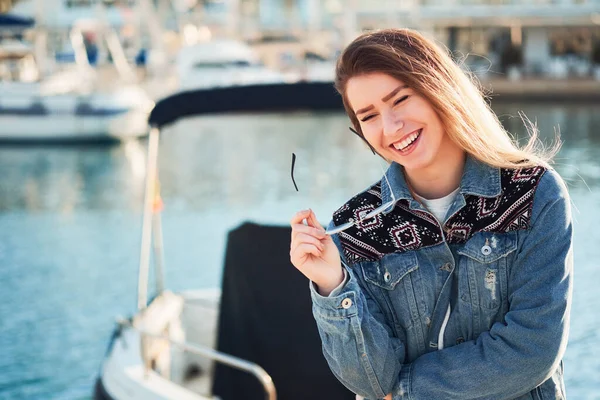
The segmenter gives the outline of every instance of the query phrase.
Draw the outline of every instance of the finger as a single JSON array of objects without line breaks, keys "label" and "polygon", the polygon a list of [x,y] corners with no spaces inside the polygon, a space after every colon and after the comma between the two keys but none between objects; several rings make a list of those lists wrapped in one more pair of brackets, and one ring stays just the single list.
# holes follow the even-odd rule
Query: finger
[{"label": "finger", "polygon": [[[290,246],[303,242],[318,243],[322,244],[326,237],[320,234],[317,235],[310,231],[308,232],[299,232],[297,231],[292,233],[291,242]],[[316,228],[310,228],[314,230]]]},{"label": "finger", "polygon": [[306,234],[322,239],[326,237],[325,231],[322,229],[312,227],[302,224],[296,224],[292,225],[292,229],[291,236],[292,240],[295,240],[296,236],[300,233]]},{"label": "finger", "polygon": [[309,215],[307,219],[307,221],[308,225],[317,228],[322,228],[317,219],[315,213],[311,210],[309,210]]},{"label": "finger", "polygon": [[323,244],[322,244],[317,240],[315,241],[319,243],[316,243],[312,241],[305,241],[299,240],[291,243],[290,248],[290,253],[294,252],[296,251],[302,247],[302,245],[308,244],[313,246],[319,250],[319,251],[323,251],[325,248]]},{"label": "finger", "polygon": [[313,244],[322,251],[326,248],[324,246],[319,239],[315,237],[305,233],[299,233],[296,237],[291,247],[298,246],[299,244],[308,243]]},{"label": "finger", "polygon": [[294,249],[290,253],[290,259],[293,265],[299,267],[303,265],[306,261],[309,255],[312,255],[316,257],[321,257],[321,252],[318,248],[311,244],[304,243],[299,245]]},{"label": "finger", "polygon": [[311,211],[309,210],[302,210],[294,214],[294,215],[290,221],[291,226],[292,225],[296,224],[300,224],[304,221],[303,220],[309,217]]}]

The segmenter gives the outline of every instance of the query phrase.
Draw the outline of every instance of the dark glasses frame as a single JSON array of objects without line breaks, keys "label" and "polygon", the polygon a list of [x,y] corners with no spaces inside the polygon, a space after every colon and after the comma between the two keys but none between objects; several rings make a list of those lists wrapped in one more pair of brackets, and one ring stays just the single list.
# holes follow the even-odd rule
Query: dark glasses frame
[{"label": "dark glasses frame", "polygon": [[[328,235],[338,234],[357,224],[361,224],[365,221],[371,219],[389,209],[393,207],[397,201],[395,197],[386,173],[381,167],[381,163],[379,165],[382,170],[384,178],[388,185],[389,191],[391,195],[391,200],[383,204],[371,211],[363,215],[359,218],[355,220],[351,219],[347,222],[343,224],[327,230],[324,232]],[[348,128],[366,143],[374,155],[378,155],[373,148],[364,137],[351,127]],[[294,177],[294,168],[296,160],[296,155],[292,152],[292,158],[291,177],[297,192],[298,190]]]}]

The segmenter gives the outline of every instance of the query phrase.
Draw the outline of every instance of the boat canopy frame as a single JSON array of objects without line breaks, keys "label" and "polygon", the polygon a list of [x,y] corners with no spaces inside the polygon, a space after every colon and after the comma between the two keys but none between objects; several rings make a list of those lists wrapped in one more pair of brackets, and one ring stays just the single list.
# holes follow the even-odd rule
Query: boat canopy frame
[{"label": "boat canopy frame", "polygon": [[[207,114],[234,112],[242,113],[259,112],[283,112],[301,110],[321,111],[326,110],[339,110],[342,106],[341,98],[334,89],[332,82],[299,82],[295,83],[266,84],[205,89],[178,93],[157,102],[149,117],[149,130],[141,244],[139,262],[137,304],[138,311],[142,312],[148,307],[148,293],[150,264],[153,251],[157,297],[165,291],[164,276],[164,257],[160,205],[160,197],[158,181],[158,166],[159,140],[163,129],[183,118]],[[257,364],[205,347],[193,344],[175,342],[167,337],[160,337],[186,350],[225,364],[252,374],[261,382],[268,400],[276,400],[275,387],[270,376]],[[134,327],[143,335],[152,334]],[[118,324],[123,325],[124,321],[120,320]]]}]

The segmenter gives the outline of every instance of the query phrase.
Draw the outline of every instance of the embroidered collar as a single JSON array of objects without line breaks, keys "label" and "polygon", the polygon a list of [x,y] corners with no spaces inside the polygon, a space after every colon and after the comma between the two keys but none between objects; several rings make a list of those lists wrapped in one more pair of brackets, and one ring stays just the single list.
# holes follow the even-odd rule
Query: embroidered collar
[{"label": "embroidered collar", "polygon": [[[460,185],[460,193],[467,195],[473,195],[490,198],[496,197],[500,195],[502,191],[501,178],[501,173],[499,168],[492,167],[476,159],[470,155],[467,155]],[[389,182],[389,186],[384,176],[380,181],[382,196],[382,202],[385,203],[391,200],[390,185],[394,196],[397,200],[403,199],[412,200],[412,196],[408,188],[406,183],[402,166],[393,162],[385,173]]]},{"label": "embroidered collar", "polygon": [[[464,243],[478,232],[505,232],[529,229],[535,191],[540,180],[546,169],[541,166],[517,169],[501,169],[490,167],[468,156],[461,182],[461,205],[446,222],[443,229],[431,214],[414,207],[417,202],[412,198],[405,182],[401,167],[397,164],[392,164],[386,173],[397,200],[396,205],[388,212],[359,223],[340,233],[339,237],[346,259],[350,264],[363,260],[377,260],[390,253],[405,252],[435,245],[445,240],[449,243]],[[352,219],[356,220],[392,198],[384,178],[366,190],[352,198],[333,214],[333,224],[337,226]]]}]

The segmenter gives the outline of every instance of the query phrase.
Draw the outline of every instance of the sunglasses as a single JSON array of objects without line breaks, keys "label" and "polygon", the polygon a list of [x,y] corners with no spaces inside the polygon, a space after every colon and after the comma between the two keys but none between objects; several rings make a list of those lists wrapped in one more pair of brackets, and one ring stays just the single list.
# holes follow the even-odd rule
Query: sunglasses
[{"label": "sunglasses", "polygon": [[[365,210],[358,213],[358,218],[355,219],[351,218],[346,222],[331,229],[325,231],[326,235],[331,235],[340,233],[356,225],[360,225],[389,209],[393,208],[397,200],[395,197],[385,171],[381,165],[381,163],[378,163],[382,171],[385,180],[388,186],[391,196],[391,200],[370,211]],[[296,159],[296,155],[292,153],[291,177],[296,190],[299,191],[294,178],[294,170]],[[375,156],[377,154],[372,147],[357,131],[350,127],[349,129],[363,140],[369,147]]]}]

